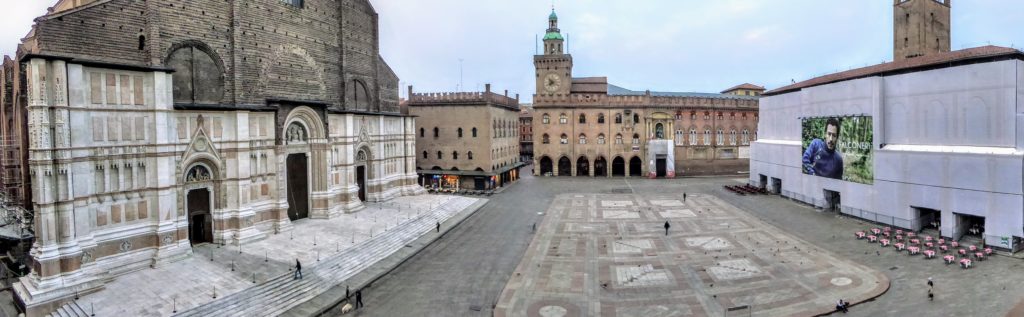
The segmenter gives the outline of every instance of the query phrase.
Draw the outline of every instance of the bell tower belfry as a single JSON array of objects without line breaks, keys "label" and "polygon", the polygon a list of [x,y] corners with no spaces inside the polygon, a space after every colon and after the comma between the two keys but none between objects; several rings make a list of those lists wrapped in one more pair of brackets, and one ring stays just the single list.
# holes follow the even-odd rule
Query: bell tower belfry
[{"label": "bell tower belfry", "polygon": [[951,0],[894,0],[894,61],[936,53],[949,52],[951,48]]},{"label": "bell tower belfry", "polygon": [[548,18],[548,26],[543,40],[544,50],[541,55],[535,55],[534,60],[536,75],[536,95],[568,95],[570,92],[572,77],[572,56],[564,53],[564,47],[565,41],[558,27],[558,18],[553,8]]}]

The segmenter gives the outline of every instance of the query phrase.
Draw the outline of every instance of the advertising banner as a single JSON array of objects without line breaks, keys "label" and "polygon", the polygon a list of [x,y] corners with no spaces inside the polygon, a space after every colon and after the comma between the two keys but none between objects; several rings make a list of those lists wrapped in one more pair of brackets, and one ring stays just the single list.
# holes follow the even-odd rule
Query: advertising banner
[{"label": "advertising banner", "polygon": [[804,174],[812,175],[865,184],[873,184],[873,138],[872,117],[866,116],[846,116],[838,117],[806,118],[802,120],[802,170]]}]

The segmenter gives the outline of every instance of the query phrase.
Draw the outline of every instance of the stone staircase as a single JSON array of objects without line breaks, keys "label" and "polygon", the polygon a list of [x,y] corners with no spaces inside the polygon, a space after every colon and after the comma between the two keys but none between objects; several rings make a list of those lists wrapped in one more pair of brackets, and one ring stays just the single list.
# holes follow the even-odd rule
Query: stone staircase
[{"label": "stone staircase", "polygon": [[50,317],[90,317],[90,314],[83,309],[78,303],[77,301],[73,301],[60,307],[46,316]]},{"label": "stone staircase", "polygon": [[174,316],[271,316],[278,315],[299,304],[305,302],[339,284],[409,244],[424,234],[434,229],[437,222],[443,222],[473,204],[476,200],[468,199],[460,199],[451,203],[443,205],[408,221],[402,225],[383,234],[362,242],[338,254],[316,263],[309,263],[303,271],[304,279],[294,280],[291,272],[277,276],[253,287],[217,299]]}]

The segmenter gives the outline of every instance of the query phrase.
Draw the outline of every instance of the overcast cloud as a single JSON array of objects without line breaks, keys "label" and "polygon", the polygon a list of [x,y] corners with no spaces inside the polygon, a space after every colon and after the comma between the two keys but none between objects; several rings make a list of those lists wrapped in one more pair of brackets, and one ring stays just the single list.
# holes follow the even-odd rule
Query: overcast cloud
[{"label": "overcast cloud", "polygon": [[[555,3],[561,29],[569,38],[568,51],[574,56],[574,77],[607,76],[611,83],[635,90],[716,92],[747,81],[772,88],[831,72],[892,60],[892,1],[752,0],[655,0],[633,1],[609,0],[559,0]],[[413,84],[416,91],[483,90],[483,83],[491,83],[494,90],[521,94],[524,102],[530,101],[534,88],[532,58],[536,48],[536,37],[543,35],[551,8],[550,0],[429,0],[371,0],[380,15],[381,53],[406,85]],[[953,2],[953,49],[989,44],[1020,47],[1024,44],[1024,0],[962,0]],[[17,41],[29,31],[33,18],[44,13],[56,0],[0,0],[0,53],[13,54]]]}]

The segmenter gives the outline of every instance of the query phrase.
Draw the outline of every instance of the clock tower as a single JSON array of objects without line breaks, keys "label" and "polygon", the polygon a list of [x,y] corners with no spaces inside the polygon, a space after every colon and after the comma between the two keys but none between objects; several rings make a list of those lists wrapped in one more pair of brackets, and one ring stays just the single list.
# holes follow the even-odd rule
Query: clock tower
[{"label": "clock tower", "polygon": [[536,95],[568,95],[570,92],[572,77],[572,56],[564,53],[564,39],[560,33],[558,26],[558,18],[553,8],[549,18],[549,26],[543,39],[544,45],[544,50],[543,54],[534,56],[534,60],[536,75]]}]

